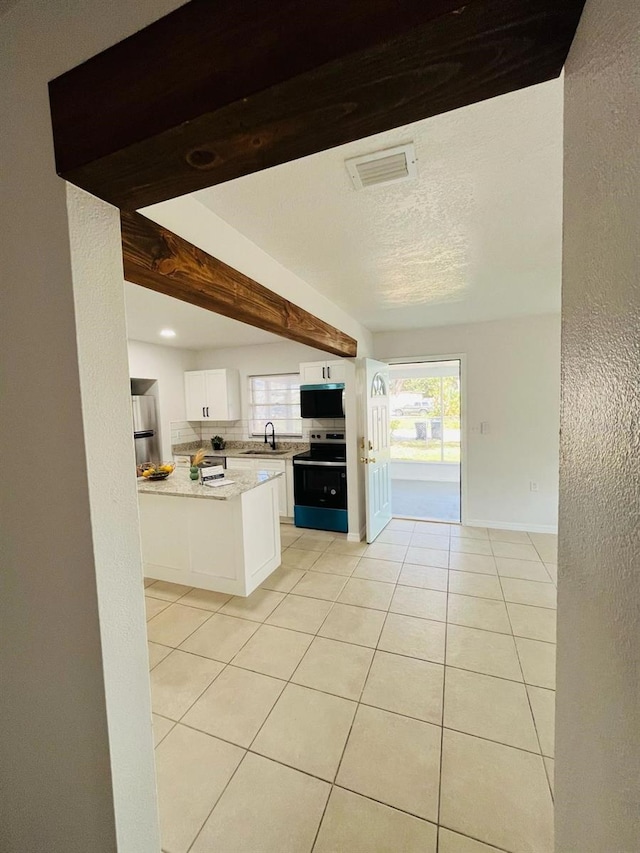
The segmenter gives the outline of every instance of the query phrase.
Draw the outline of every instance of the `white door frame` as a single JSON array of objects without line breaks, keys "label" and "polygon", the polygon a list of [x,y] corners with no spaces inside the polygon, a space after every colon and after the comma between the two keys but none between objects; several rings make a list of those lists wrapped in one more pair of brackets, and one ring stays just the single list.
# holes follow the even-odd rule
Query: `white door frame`
[{"label": "white door frame", "polygon": [[460,515],[461,519],[460,523],[464,525],[468,516],[467,507],[468,481],[467,462],[467,353],[449,353],[451,354],[435,355],[411,356],[378,359],[386,362],[390,365],[427,363],[431,362],[459,360],[460,364],[461,406],[461,454],[460,477],[461,494]]}]

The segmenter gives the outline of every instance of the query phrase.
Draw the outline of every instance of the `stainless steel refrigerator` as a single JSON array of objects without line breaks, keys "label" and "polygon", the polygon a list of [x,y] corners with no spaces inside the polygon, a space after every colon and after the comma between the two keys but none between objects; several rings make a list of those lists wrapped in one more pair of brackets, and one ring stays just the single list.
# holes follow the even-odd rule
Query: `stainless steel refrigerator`
[{"label": "stainless steel refrigerator", "polygon": [[136,465],[148,462],[160,462],[160,452],[156,413],[156,401],[154,396],[131,396],[132,404],[133,426]]}]

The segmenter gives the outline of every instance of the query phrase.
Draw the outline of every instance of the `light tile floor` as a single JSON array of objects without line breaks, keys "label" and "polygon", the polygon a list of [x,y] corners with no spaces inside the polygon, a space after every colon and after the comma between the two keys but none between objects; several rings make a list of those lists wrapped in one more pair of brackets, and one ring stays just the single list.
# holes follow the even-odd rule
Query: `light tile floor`
[{"label": "light tile floor", "polygon": [[526,853],[549,853],[553,848],[553,799],[556,536],[394,519],[373,546],[348,542],[344,536],[282,527],[283,565],[250,597],[243,599],[147,579],[145,585],[162,840],[164,853],[347,853]]}]

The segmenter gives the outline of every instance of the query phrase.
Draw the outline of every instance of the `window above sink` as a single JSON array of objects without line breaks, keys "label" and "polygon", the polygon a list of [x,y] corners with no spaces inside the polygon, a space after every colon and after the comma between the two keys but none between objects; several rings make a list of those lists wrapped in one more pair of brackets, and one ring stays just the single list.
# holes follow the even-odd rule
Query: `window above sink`
[{"label": "window above sink", "polygon": [[302,437],[302,421],[300,417],[300,374],[278,374],[274,375],[249,376],[249,430],[251,435],[262,436],[266,423],[270,421],[274,423],[276,436]]}]

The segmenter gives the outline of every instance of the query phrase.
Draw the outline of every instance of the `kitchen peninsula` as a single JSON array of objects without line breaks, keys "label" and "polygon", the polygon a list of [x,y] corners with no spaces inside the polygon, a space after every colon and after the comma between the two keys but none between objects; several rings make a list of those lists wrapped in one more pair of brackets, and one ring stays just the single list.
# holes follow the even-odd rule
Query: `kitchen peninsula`
[{"label": "kitchen peninsula", "polygon": [[210,487],[189,479],[189,469],[177,468],[168,479],[160,481],[138,480],[138,491],[144,576],[199,588],[237,595],[247,596],[265,580],[280,564],[281,555],[278,494],[278,478],[282,476],[280,472],[265,470],[248,471],[236,470],[228,472],[229,485]]}]

